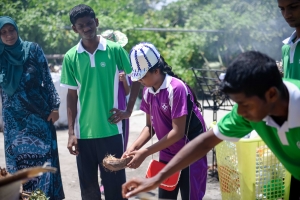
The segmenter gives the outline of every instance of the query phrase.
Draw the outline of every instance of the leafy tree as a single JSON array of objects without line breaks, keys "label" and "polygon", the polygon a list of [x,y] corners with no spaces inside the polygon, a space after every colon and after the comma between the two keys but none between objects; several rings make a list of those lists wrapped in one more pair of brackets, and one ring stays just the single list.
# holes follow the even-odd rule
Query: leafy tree
[{"label": "leafy tree", "polygon": [[[84,3],[92,7],[95,11],[100,23],[99,28],[99,33],[107,29],[113,29],[122,31],[128,36],[129,42],[124,48],[129,51],[133,45],[143,41],[153,42],[166,60],[173,68],[175,72],[190,84],[194,85],[194,80],[189,67],[203,67],[205,63],[218,61],[225,66],[238,54],[247,50],[259,50],[279,60],[281,55],[281,41],[290,35],[292,31],[285,22],[278,9],[276,1],[264,0],[178,0],[164,6],[158,10],[155,4],[167,2],[163,0],[116,0],[112,1],[96,0],[86,0]],[[20,34],[23,39],[39,43],[42,47],[46,54],[63,54],[70,48],[78,43],[79,38],[71,29],[71,25],[69,21],[69,12],[72,7],[83,2],[78,0],[1,0],[0,5],[0,15],[10,15],[16,20],[20,30]],[[141,31],[140,29],[145,27],[171,29],[167,31]],[[203,32],[189,31],[189,30],[208,30]],[[186,30],[181,32],[172,31],[173,29]],[[209,30],[216,30],[215,33]]]}]

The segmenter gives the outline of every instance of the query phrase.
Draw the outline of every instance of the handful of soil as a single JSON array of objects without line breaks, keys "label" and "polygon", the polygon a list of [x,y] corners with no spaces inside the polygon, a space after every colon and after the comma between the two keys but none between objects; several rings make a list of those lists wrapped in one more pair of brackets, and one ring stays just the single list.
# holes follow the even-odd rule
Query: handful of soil
[{"label": "handful of soil", "polygon": [[112,155],[108,155],[103,159],[103,163],[102,163],[104,167],[105,168],[110,171],[118,171],[122,169],[126,168],[127,164],[131,161],[133,157],[131,156],[126,158],[122,158],[120,159],[116,158]]}]

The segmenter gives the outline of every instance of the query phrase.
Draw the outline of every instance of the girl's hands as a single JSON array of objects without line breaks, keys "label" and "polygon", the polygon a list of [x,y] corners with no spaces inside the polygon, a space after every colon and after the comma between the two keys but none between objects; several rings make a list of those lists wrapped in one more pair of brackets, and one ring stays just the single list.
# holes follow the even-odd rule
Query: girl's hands
[{"label": "girl's hands", "polygon": [[134,169],[138,168],[142,163],[148,155],[147,153],[147,149],[139,149],[141,150],[137,150],[132,152],[126,155],[129,156],[134,156],[132,160],[127,164],[127,167]]},{"label": "girl's hands", "polygon": [[129,154],[133,153],[136,149],[134,147],[131,147],[127,148],[127,149],[123,154],[121,158],[125,158],[129,156]]}]

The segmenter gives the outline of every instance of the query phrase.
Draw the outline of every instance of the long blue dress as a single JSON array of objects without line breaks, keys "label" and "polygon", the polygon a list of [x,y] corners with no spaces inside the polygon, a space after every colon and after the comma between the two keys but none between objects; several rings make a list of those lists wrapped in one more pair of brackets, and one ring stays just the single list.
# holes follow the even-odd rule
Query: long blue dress
[{"label": "long blue dress", "polygon": [[[23,185],[23,191],[33,191],[40,188],[52,200],[57,200],[64,199],[64,195],[60,171],[57,143],[56,132],[55,128],[52,122],[46,121],[52,109],[58,109],[60,102],[58,94],[54,86],[47,63],[46,59],[42,50],[37,44],[32,43],[30,47],[30,53],[28,59],[24,65],[23,72],[19,86],[13,96],[8,96],[2,89],[2,107],[4,127],[5,155],[7,168],[10,173],[14,173],[19,170],[26,168],[37,166],[41,166],[46,162],[50,163],[50,166],[57,168],[57,174],[45,173],[41,176],[33,179]],[[5,66],[1,68],[5,71]]]}]

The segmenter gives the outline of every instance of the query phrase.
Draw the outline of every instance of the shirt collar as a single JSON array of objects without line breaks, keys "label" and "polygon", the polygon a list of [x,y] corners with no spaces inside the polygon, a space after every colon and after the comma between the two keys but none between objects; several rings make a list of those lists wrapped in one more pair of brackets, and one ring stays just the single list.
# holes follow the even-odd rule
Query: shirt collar
[{"label": "shirt collar", "polygon": [[[284,41],[283,39],[283,43],[286,44],[293,44],[293,40],[297,37],[296,31],[294,31],[290,37],[285,39]],[[295,42],[295,43],[299,41],[300,40],[296,41]]]},{"label": "shirt collar", "polygon": [[[287,121],[286,121],[288,125],[288,128],[292,128],[299,127],[300,125],[299,119],[300,117],[300,107],[298,102],[300,102],[300,91],[298,87],[292,83],[290,82],[284,81],[284,83],[288,90],[289,94],[289,98],[288,115]],[[262,120],[265,121],[267,125],[278,128],[279,127],[270,116],[267,116]]]},{"label": "shirt collar", "polygon": [[[107,42],[105,38],[104,38],[100,35],[98,35],[100,38],[99,44],[98,45],[97,50],[100,50],[105,51],[106,50],[106,46]],[[77,49],[76,49],[78,53],[80,53],[87,52],[82,45],[82,38],[77,45]]]},{"label": "shirt collar", "polygon": [[153,94],[157,94],[159,93],[161,89],[165,89],[168,88],[171,82],[172,78],[172,76],[171,76],[167,74],[166,74],[165,78],[162,84],[158,90],[156,91],[154,91],[152,87],[149,87],[149,92]]}]

